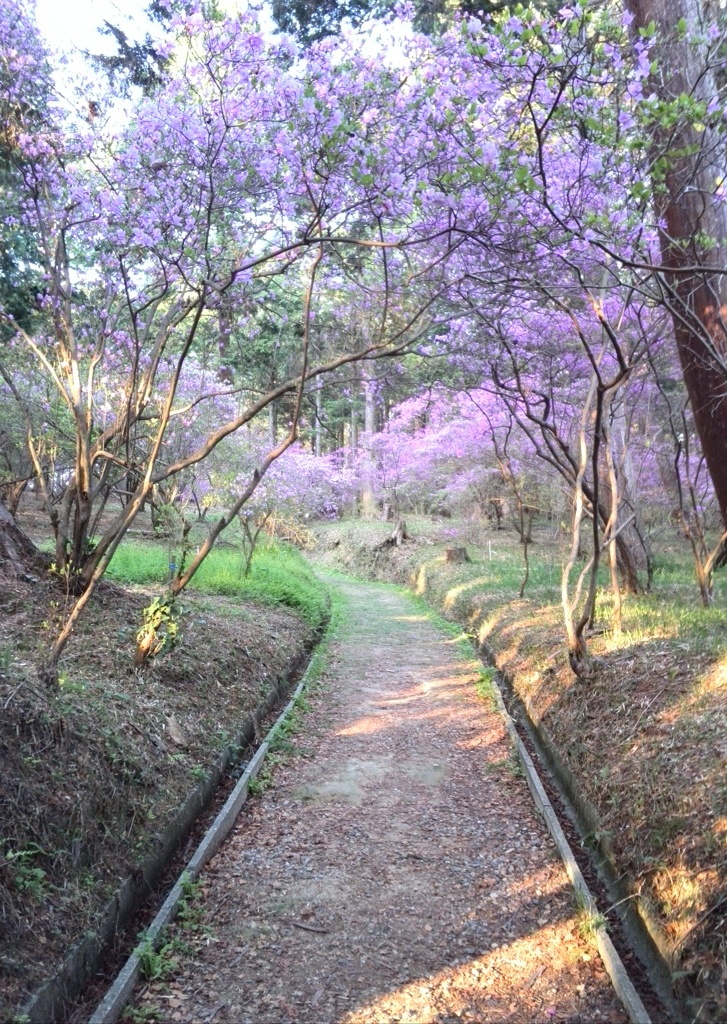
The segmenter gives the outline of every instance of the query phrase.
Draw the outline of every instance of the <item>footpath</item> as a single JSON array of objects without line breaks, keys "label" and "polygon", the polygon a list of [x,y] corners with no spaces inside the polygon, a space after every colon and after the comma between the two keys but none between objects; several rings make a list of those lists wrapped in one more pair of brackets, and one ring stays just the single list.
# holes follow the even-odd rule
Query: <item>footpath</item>
[{"label": "footpath", "polygon": [[204,930],[179,960],[180,970],[171,985],[149,984],[135,1007],[136,1018],[175,1022],[355,1024],[487,1022],[625,1022],[626,1016],[611,988],[550,838],[537,816],[499,715],[474,690],[482,667],[443,634],[403,594],[371,584],[334,581],[348,601],[347,620],[331,649],[328,667],[286,761],[274,768],[271,785],[245,806],[230,837],[203,876],[199,913]]}]

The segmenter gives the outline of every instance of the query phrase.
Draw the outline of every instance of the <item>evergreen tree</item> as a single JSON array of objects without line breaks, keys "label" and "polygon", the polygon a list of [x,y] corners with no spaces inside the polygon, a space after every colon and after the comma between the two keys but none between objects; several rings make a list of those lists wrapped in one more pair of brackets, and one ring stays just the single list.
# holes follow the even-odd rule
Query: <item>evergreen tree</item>
[{"label": "evergreen tree", "polygon": [[[381,16],[392,11],[396,5],[394,0],[296,0],[292,3],[287,0],[272,0],[273,15],[280,29],[294,35],[305,45],[337,33],[345,18],[358,27],[367,19]],[[485,18],[520,8],[520,4],[511,4],[503,0],[414,0],[415,15],[414,22],[416,28],[430,35],[442,30],[456,14],[461,13]],[[542,0],[534,5],[555,13],[562,4],[553,0]]]}]

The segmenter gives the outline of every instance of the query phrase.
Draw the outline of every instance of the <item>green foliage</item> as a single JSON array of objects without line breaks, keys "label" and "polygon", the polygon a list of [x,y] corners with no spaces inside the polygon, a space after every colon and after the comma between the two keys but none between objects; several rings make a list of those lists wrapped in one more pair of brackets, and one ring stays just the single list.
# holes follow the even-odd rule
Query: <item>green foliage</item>
[{"label": "green foliage", "polygon": [[495,680],[496,673],[494,668],[486,667],[480,674],[475,684],[475,690],[479,698],[490,706],[493,710],[497,710],[497,703],[494,690],[496,685]]},{"label": "green foliage", "polygon": [[85,693],[87,689],[87,685],[81,681],[72,679],[64,672],[60,672],[58,680],[58,686],[60,691],[66,694],[77,693]]},{"label": "green foliage", "polygon": [[139,959],[141,974],[146,981],[160,981],[168,978],[177,971],[179,964],[175,954],[179,951],[174,942],[163,942],[157,951],[152,940],[148,934],[142,933],[140,942],[135,951]]},{"label": "green foliage", "polygon": [[7,644],[0,645],[0,675],[6,675],[8,672],[12,663],[12,658],[13,656],[11,647]]},{"label": "green foliage", "polygon": [[199,900],[200,888],[200,882],[192,880],[186,873],[181,880],[183,896],[178,905],[175,927],[184,929],[189,932],[205,932],[205,927],[203,923],[204,910]]},{"label": "green foliage", "polygon": [[272,775],[269,767],[265,766],[256,777],[250,779],[248,789],[251,796],[261,796],[269,786],[272,780]]},{"label": "green foliage", "polygon": [[576,889],[574,893],[574,900],[579,918],[579,931],[583,939],[587,941],[601,929],[608,929],[608,922],[604,915],[593,910],[590,905],[585,896],[580,890]]},{"label": "green foliage", "polygon": [[151,1022],[159,1021],[163,1019],[163,1011],[157,1006],[144,1004],[140,1006],[127,1006],[124,1011],[120,1019],[131,1024],[147,1024]]},{"label": "green foliage", "polygon": [[148,656],[153,657],[165,650],[173,648],[177,640],[179,628],[178,617],[178,610],[174,599],[170,594],[155,599],[142,610],[142,625],[136,636],[138,648],[148,652]]},{"label": "green foliage", "polygon": [[[248,576],[243,575],[244,564],[240,552],[221,549],[213,550],[195,575],[190,586],[204,592],[268,604],[289,607],[299,612],[306,622],[315,628],[325,620],[328,607],[327,591],[295,548],[280,544],[273,544],[257,550]],[[111,563],[108,576],[123,582],[141,584],[166,582],[168,570],[167,553],[162,545],[135,542],[121,545]],[[163,616],[163,599],[158,599],[144,611],[152,618]]]},{"label": "green foliage", "polygon": [[[190,954],[192,947],[184,937],[185,933],[203,931],[203,909],[198,902],[199,884],[186,875],[181,878],[182,896],[178,905],[175,923],[169,933],[165,928],[160,933],[156,944],[149,934],[144,932],[139,934],[140,942],[135,951],[139,959],[142,977],[147,981],[163,981],[174,975],[179,967],[178,956]],[[130,1020],[142,1020],[150,1018],[130,1016]]]},{"label": "green foliage", "polygon": [[5,854],[5,860],[11,874],[13,885],[19,892],[25,893],[36,901],[42,900],[45,895],[45,880],[47,876],[43,869],[32,863],[34,857],[45,853],[36,843],[30,843],[25,849],[14,851],[8,850]]},{"label": "green foliage", "polygon": [[[272,14],[281,29],[296,35],[305,45],[338,32],[344,18],[357,26],[368,18],[381,16],[393,10],[396,5],[392,0],[287,0],[272,0]],[[440,31],[459,13],[478,16],[507,15],[512,12],[522,12],[522,5],[509,3],[505,0],[414,0],[414,25],[418,29],[429,34],[435,34]],[[550,10],[554,15],[562,4],[553,0],[541,0],[533,5],[537,9]]]},{"label": "green foliage", "polygon": [[143,41],[130,39],[121,28],[105,20],[101,33],[113,39],[116,49],[114,54],[94,54],[86,53],[96,67],[107,75],[111,84],[127,93],[131,85],[140,88],[147,95],[151,95],[163,83],[168,61],[157,49],[148,32]]},{"label": "green foliage", "polygon": [[260,602],[286,606],[297,610],[310,625],[318,625],[326,616],[326,597],[324,591],[303,559],[296,550],[279,544],[256,552],[248,577],[240,577],[239,556],[210,563],[210,559],[200,568],[197,584],[200,588],[213,592]]},{"label": "green foliage", "polygon": [[521,763],[516,753],[513,751],[509,756],[498,761],[490,762],[486,765],[486,770],[488,774],[496,774],[500,772],[505,772],[514,778],[525,778],[525,773]]}]

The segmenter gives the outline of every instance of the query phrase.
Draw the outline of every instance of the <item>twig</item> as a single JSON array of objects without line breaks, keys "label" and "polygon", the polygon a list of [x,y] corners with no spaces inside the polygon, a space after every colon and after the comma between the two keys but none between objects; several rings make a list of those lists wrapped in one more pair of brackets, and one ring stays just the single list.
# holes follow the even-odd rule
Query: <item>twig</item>
[{"label": "twig", "polygon": [[634,893],[627,896],[613,904],[605,909],[604,914],[608,914],[623,904],[628,902],[632,900],[636,900],[640,899],[641,893]]},{"label": "twig", "polygon": [[24,679],[10,694],[5,703],[3,709],[6,710],[14,697],[24,685],[41,700],[47,705],[48,701],[47,696],[37,690],[29,683]]},{"label": "twig", "polygon": [[287,924],[305,931],[321,934],[329,934],[331,929],[327,928],[323,928],[301,922],[297,922],[289,919],[281,918],[280,920],[282,924]]},{"label": "twig", "polygon": [[231,894],[227,893],[218,901],[213,909],[209,915],[211,919],[215,917],[218,912],[225,902],[229,899],[230,895]]},{"label": "twig", "polygon": [[638,717],[631,734],[623,742],[629,742],[636,734],[639,725],[644,716],[656,701],[669,687],[663,687],[649,702]]},{"label": "twig", "polygon": [[23,684],[22,682],[14,688],[10,694],[7,699],[3,707],[4,710],[7,710],[8,707],[16,693],[19,691]]},{"label": "twig", "polygon": [[531,974],[525,983],[524,987],[528,989],[533,987],[536,982],[545,971],[547,965],[542,964]]},{"label": "twig", "polygon": [[687,938],[713,913],[727,902],[727,896],[723,896],[710,908],[701,915],[698,919],[681,938],[679,946],[683,948]]}]

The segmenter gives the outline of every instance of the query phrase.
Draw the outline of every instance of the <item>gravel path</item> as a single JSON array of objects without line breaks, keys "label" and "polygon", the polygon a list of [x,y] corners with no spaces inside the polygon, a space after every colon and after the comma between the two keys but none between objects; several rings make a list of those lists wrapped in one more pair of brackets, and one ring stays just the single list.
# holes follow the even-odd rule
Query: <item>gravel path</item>
[{"label": "gravel path", "polygon": [[202,916],[209,934],[195,941],[172,985],[148,985],[138,1010],[157,1008],[163,1021],[377,1024],[387,1022],[523,1021],[624,1022],[625,1018],[576,909],[568,880],[513,761],[501,719],[474,692],[479,664],[464,659],[457,645],[437,631],[404,594],[370,584],[336,582],[349,602],[348,621],[331,650],[328,670],[287,762],[279,766],[262,798],[249,801],[225,847],[213,862],[202,883]]}]

